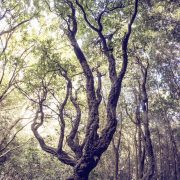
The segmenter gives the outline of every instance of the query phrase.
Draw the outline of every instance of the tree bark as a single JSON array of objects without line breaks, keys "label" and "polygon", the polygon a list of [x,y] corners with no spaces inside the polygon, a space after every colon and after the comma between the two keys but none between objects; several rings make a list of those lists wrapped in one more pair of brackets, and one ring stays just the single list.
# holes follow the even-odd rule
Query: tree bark
[{"label": "tree bark", "polygon": [[159,176],[158,174],[159,179],[162,179],[163,177],[163,170],[162,166],[163,168],[162,163],[163,165],[162,160],[163,160],[162,157],[162,147],[161,138],[158,126],[157,128],[158,142],[159,149],[158,147],[159,155],[159,174],[158,172]]},{"label": "tree bark", "polygon": [[128,148],[128,179],[130,180],[131,178],[131,154],[130,145]]},{"label": "tree bark", "polygon": [[[136,17],[138,9],[138,0],[135,0],[135,4],[133,13],[129,23],[127,33],[125,33],[122,43],[122,57],[123,61],[121,69],[117,74],[116,71],[115,59],[113,54],[113,50],[109,47],[103,33],[102,16],[104,11],[98,15],[98,19],[95,26],[88,20],[86,12],[82,5],[78,0],[74,1],[66,0],[65,3],[68,7],[70,12],[67,18],[69,20],[65,20],[67,26],[64,30],[66,34],[83,71],[86,81],[86,91],[88,110],[88,116],[85,137],[82,143],[78,144],[74,141],[76,136],[81,118],[80,106],[79,106],[72,94],[72,84],[70,79],[66,70],[59,65],[58,68],[60,75],[64,77],[67,82],[67,89],[66,96],[63,102],[60,106],[60,112],[58,115],[61,121],[61,127],[58,148],[54,148],[47,145],[41,135],[39,134],[38,129],[43,125],[44,117],[43,104],[46,100],[48,88],[43,86],[44,90],[43,98],[39,102],[39,109],[36,115],[36,119],[40,117],[40,122],[34,122],[32,125],[33,132],[43,150],[57,157],[62,162],[73,167],[74,169],[74,173],[72,177],[68,178],[70,180],[87,180],[90,172],[95,168],[101,156],[107,149],[111,141],[116,130],[117,122],[116,113],[116,109],[121,90],[122,82],[125,75],[128,63],[128,44],[132,29],[132,25]],[[98,76],[98,88],[95,87],[94,77],[92,69],[84,52],[78,44],[76,36],[78,29],[78,25],[76,13],[77,5],[81,10],[85,21],[92,30],[94,30],[102,41],[103,48],[103,52],[108,61],[109,67],[109,74],[111,82],[111,88],[109,92],[106,113],[106,124],[100,135],[98,132],[99,126],[99,107],[102,99],[101,92],[101,74],[97,72]],[[63,113],[69,97],[77,112],[76,119],[73,127],[70,133],[67,137],[67,144],[76,156],[70,156],[67,152],[63,151],[63,143],[65,140],[65,122]]]},{"label": "tree bark", "polygon": [[81,174],[76,173],[78,172],[74,172],[73,176],[70,177],[65,180],[88,180],[89,174],[90,173],[85,174],[87,173],[85,172]]},{"label": "tree bark", "polygon": [[144,65],[143,64],[137,56],[137,61],[141,69],[142,77],[142,81],[139,91],[140,89],[140,98],[141,102],[142,114],[141,119],[142,117],[142,122],[144,129],[144,135],[143,133],[144,138],[144,142],[145,150],[147,157],[147,169],[145,173],[143,175],[142,180],[150,180],[153,178],[155,170],[155,160],[153,148],[152,144],[151,135],[149,127],[148,104],[148,97],[146,87],[148,73],[149,63],[147,60],[147,64],[146,66]]},{"label": "tree bark", "polygon": [[121,115],[121,123],[119,132],[118,137],[117,144],[115,144],[115,139],[113,138],[112,142],[114,155],[115,163],[114,178],[114,180],[118,180],[119,172],[119,164],[120,150],[121,141],[122,127],[122,113]]},{"label": "tree bark", "polygon": [[173,165],[174,165],[173,169],[174,173],[173,171],[174,179],[177,180],[180,176],[180,171],[179,164],[180,166],[179,160],[178,151],[176,143],[173,132],[169,119],[167,118],[167,114],[165,114],[165,118],[164,118],[166,125],[167,133],[168,131],[171,143],[172,152],[173,156],[172,155],[173,161]]}]

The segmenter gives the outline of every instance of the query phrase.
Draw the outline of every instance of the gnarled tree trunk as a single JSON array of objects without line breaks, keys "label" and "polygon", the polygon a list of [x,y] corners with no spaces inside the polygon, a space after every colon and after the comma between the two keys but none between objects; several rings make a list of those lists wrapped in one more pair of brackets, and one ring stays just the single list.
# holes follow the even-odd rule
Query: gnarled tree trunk
[{"label": "gnarled tree trunk", "polygon": [[[121,4],[114,7],[109,11],[108,9],[102,10],[95,21],[96,21],[96,26],[88,20],[88,16],[82,4],[77,0],[76,1],[64,0],[64,2],[69,14],[64,19],[68,29],[64,30],[73,48],[75,54],[79,62],[86,80],[86,90],[88,113],[87,125],[84,139],[81,145],[74,140],[77,134],[81,118],[81,109],[77,101],[77,98],[73,96],[72,89],[72,83],[67,71],[59,64],[58,65],[59,74],[67,81],[67,87],[66,96],[62,104],[60,104],[59,113],[59,118],[61,123],[61,127],[58,148],[53,148],[47,145],[39,133],[37,129],[43,125],[44,117],[44,103],[48,94],[47,87],[43,83],[43,88],[42,97],[39,101],[39,106],[34,123],[32,125],[32,130],[40,145],[43,150],[56,156],[62,162],[73,167],[74,173],[70,179],[79,180],[84,180],[88,179],[89,174],[96,166],[103,152],[106,151],[111,141],[116,130],[117,122],[116,113],[116,109],[121,89],[122,82],[127,69],[128,59],[128,55],[127,51],[128,47],[128,42],[132,31],[131,27],[136,17],[138,8],[138,0],[135,0],[135,5],[133,14],[128,25],[128,29],[122,41],[122,65],[121,69],[117,74],[116,61],[114,56],[112,47],[109,44],[103,33],[102,17],[105,12],[107,13],[119,8],[124,8]],[[98,133],[99,125],[99,107],[102,99],[101,92],[101,73],[97,70],[98,84],[96,89],[95,85],[93,72],[83,51],[77,42],[76,36],[78,29],[78,24],[76,15],[77,7],[80,9],[85,21],[91,29],[97,34],[101,41],[103,50],[102,50],[108,62],[108,66],[109,78],[111,82],[111,87],[109,92],[106,110],[106,125],[100,134]],[[76,111],[76,117],[72,128],[67,138],[67,144],[74,154],[73,157],[63,150],[63,143],[65,139],[65,129],[64,110],[69,98]],[[35,121],[40,117],[40,122]]]}]

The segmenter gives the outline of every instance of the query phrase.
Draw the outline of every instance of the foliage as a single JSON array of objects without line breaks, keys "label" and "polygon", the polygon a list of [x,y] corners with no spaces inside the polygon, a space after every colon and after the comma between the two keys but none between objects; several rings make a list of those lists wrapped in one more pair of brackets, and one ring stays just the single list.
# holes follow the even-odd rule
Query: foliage
[{"label": "foliage", "polygon": [[[0,134],[0,179],[64,179],[72,175],[77,175],[80,170],[90,174],[89,179],[111,179],[115,180],[122,179],[176,179],[180,178],[179,169],[180,165],[179,158],[180,139],[179,128],[179,98],[180,94],[179,67],[179,20],[178,1],[161,1],[157,0],[145,1],[139,1],[138,13],[134,24],[129,24],[134,12],[134,1],[94,1],[46,0],[18,1],[11,0],[7,1],[0,1],[0,42]],[[122,68],[128,61],[127,70]],[[82,165],[90,165],[88,170]],[[150,146],[153,152],[148,151]],[[70,164],[72,168],[64,164]],[[75,9],[76,15],[73,14]]]}]

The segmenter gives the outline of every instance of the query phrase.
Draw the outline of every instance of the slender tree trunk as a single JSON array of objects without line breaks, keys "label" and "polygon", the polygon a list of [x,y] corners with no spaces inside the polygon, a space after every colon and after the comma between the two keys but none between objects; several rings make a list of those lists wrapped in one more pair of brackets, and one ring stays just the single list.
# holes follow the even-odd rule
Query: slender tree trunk
[{"label": "slender tree trunk", "polygon": [[174,165],[173,170],[174,172],[173,171],[174,176],[174,180],[176,180],[180,177],[179,173],[180,171],[179,164],[180,166],[179,160],[177,147],[176,142],[174,138],[174,136],[170,122],[168,118],[166,116],[165,119],[167,130],[169,134],[170,140],[172,145],[171,149],[172,147],[172,151],[173,157],[172,156],[173,160],[173,165]]},{"label": "slender tree trunk", "polygon": [[162,164],[162,149],[161,140],[160,133],[158,128],[157,126],[158,139],[159,149],[158,147],[159,153],[159,174],[158,172],[159,176],[159,179],[161,180],[163,178],[163,174],[162,169],[163,171]]},{"label": "slender tree trunk", "polygon": [[120,149],[121,141],[122,127],[122,113],[121,116],[121,122],[120,129],[118,133],[118,137],[117,144],[115,144],[115,142],[114,137],[112,141],[114,155],[115,161],[115,167],[114,176],[114,180],[118,180],[119,170],[119,163]]},{"label": "slender tree trunk", "polygon": [[130,145],[128,148],[128,175],[129,173],[128,179],[131,180],[131,158]]},{"label": "slender tree trunk", "polygon": [[138,170],[139,178],[137,179],[141,179],[143,177],[144,169],[145,155],[145,150],[143,146],[142,148],[142,136],[141,127],[142,126],[138,125],[138,158],[139,164],[138,168],[139,172]]},{"label": "slender tree trunk", "polygon": [[144,144],[141,144],[145,141],[142,141],[143,137],[142,137],[143,135],[141,126],[142,120],[141,116],[140,118],[140,113],[139,106],[137,107],[136,116],[136,122],[137,132],[138,130],[137,135],[137,137],[138,141],[137,139],[138,157],[138,175],[137,179],[141,179],[143,177],[144,169],[145,155],[145,151]]},{"label": "slender tree trunk", "polygon": [[164,155],[167,155],[163,158],[165,159],[164,164],[165,168],[164,169],[164,178],[167,178],[165,179],[169,180],[169,178],[170,178],[172,173],[171,172],[171,171],[170,160],[171,162],[170,157],[169,142],[169,140],[167,136],[165,136],[166,138],[166,143],[165,148],[166,146],[166,152],[168,152]]},{"label": "slender tree trunk", "polygon": [[147,118],[147,113],[145,113],[145,117],[144,126],[145,136],[146,140],[145,141],[146,145],[144,146],[146,146],[146,150],[148,159],[148,162],[149,166],[147,171],[146,174],[143,179],[146,180],[151,180],[154,174],[155,168],[155,161],[153,149],[151,138],[150,136],[149,123],[147,119],[148,117]]},{"label": "slender tree trunk", "polygon": [[136,131],[134,139],[135,149],[135,160],[136,168],[135,166],[136,170],[136,180],[138,180],[139,176],[139,172],[138,163],[139,165],[138,156],[138,149],[137,136],[137,124],[136,126]]},{"label": "slender tree trunk", "polygon": [[114,151],[115,153],[115,169],[114,176],[115,180],[118,180],[119,166],[119,152],[118,151]]},{"label": "slender tree trunk", "polygon": [[150,180],[153,178],[155,170],[155,160],[152,143],[150,131],[149,126],[148,107],[148,97],[146,88],[148,72],[149,64],[148,60],[146,66],[141,62],[139,58],[137,58],[137,62],[138,62],[141,68],[142,78],[142,82],[140,90],[140,96],[142,111],[142,121],[144,129],[144,139],[145,149],[147,157],[147,170],[145,174],[144,174],[142,179],[145,180]]}]

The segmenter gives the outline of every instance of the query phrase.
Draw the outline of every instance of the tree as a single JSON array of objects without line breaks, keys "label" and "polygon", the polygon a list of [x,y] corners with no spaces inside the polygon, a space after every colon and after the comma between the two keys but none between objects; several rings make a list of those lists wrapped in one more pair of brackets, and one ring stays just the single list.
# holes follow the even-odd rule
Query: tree
[{"label": "tree", "polygon": [[0,163],[4,163],[6,160],[10,151],[18,148],[16,147],[12,147],[16,136],[24,127],[18,127],[22,121],[23,118],[14,116],[15,111],[19,115],[19,108],[18,99],[14,98],[14,102],[12,102],[12,95],[18,97],[19,95],[15,89],[15,84],[19,82],[20,80],[19,74],[24,67],[23,61],[29,50],[29,48],[24,49],[22,53],[18,48],[17,38],[14,36],[18,34],[19,27],[22,31],[23,29],[22,27],[30,21],[34,17],[34,13],[32,10],[31,14],[27,13],[28,8],[24,5],[24,1],[17,3],[13,1],[0,1],[0,21],[1,25],[0,32],[0,66],[1,70],[0,75],[0,107],[1,105],[0,112],[1,121],[0,128],[1,132],[0,143]]},{"label": "tree", "polygon": [[[105,14],[109,14],[113,12],[117,9],[121,9],[125,6],[121,3],[116,2],[100,2],[95,3],[96,8],[101,3],[101,8],[95,12],[96,17],[89,21],[89,13],[87,13],[83,3],[77,0],[73,2],[69,0],[55,3],[56,9],[65,23],[64,31],[68,38],[85,77],[86,83],[85,91],[87,98],[88,115],[87,120],[87,126],[82,144],[78,142],[78,130],[81,119],[81,108],[77,100],[77,96],[73,96],[73,87],[72,78],[69,77],[68,70],[65,68],[51,56],[48,56],[48,52],[44,51],[44,57],[53,62],[57,72],[66,82],[66,94],[62,103],[59,102],[58,108],[59,110],[56,114],[59,118],[61,127],[59,140],[57,149],[46,144],[45,141],[38,131],[43,124],[46,118],[45,113],[46,115],[45,107],[47,107],[47,102],[49,95],[54,98],[54,93],[50,93],[50,88],[52,77],[48,82],[46,78],[48,75],[48,70],[41,76],[42,78],[37,94],[37,99],[33,100],[38,108],[32,126],[32,130],[42,149],[58,158],[62,162],[73,167],[74,172],[73,176],[67,179],[88,179],[89,173],[95,168],[99,161],[102,154],[108,147],[116,130],[117,122],[116,113],[116,109],[121,89],[123,79],[126,72],[128,61],[128,43],[132,30],[132,26],[136,17],[138,9],[138,0],[135,1],[132,15],[128,24],[128,29],[123,38],[121,46],[122,50],[122,65],[121,70],[117,73],[116,60],[114,55],[114,51],[111,45],[112,38],[108,38],[104,33],[104,29],[103,18]],[[102,52],[108,61],[108,70],[111,86],[108,97],[106,112],[106,124],[100,134],[99,131],[99,123],[100,119],[99,114],[99,109],[102,98],[101,92],[102,84],[102,74],[97,67],[93,70],[90,65],[84,51],[81,48],[77,41],[77,34],[79,25],[78,20],[78,16],[82,16],[79,14],[82,14],[84,20],[89,27],[88,31],[97,33],[102,48]],[[72,127],[72,128],[67,136],[65,132],[65,110],[68,103],[71,103],[76,112]],[[67,144],[74,154],[73,156],[69,155],[67,151],[63,150],[65,135]],[[95,86],[95,79],[93,72],[97,72],[97,89]],[[60,8],[67,9],[66,13],[61,13]],[[40,65],[43,67],[44,62]],[[76,90],[74,94],[78,94]]]}]

